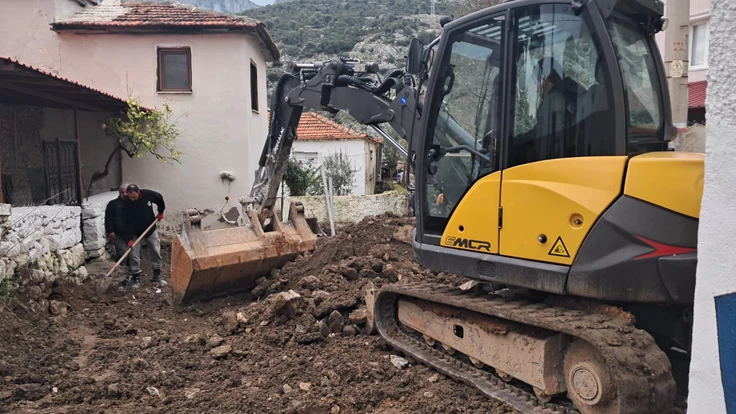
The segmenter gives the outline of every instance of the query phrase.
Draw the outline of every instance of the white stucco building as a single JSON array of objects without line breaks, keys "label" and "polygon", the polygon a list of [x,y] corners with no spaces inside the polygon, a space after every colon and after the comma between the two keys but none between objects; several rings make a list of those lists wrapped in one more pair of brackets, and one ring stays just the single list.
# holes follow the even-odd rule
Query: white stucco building
[{"label": "white stucco building", "polygon": [[356,171],[354,184],[351,195],[369,195],[375,193],[375,187],[380,174],[380,161],[381,141],[371,136],[354,131],[319,114],[312,112],[303,112],[297,130],[297,139],[292,146],[292,156],[297,160],[316,163],[328,155],[341,151],[347,155]]},{"label": "white stucco building", "polygon": [[709,58],[708,78],[706,154],[704,186],[698,240],[698,260],[694,315],[693,347],[690,374],[688,406],[691,413],[727,414],[736,413],[736,279],[733,274],[736,267],[736,257],[733,253],[734,248],[733,235],[736,230],[736,165],[733,161],[736,154],[733,136],[736,125],[734,114],[736,110],[736,68],[733,64],[736,54],[732,44],[736,29],[736,9],[732,0],[713,0],[708,54]]},{"label": "white stucco building", "polygon": [[[109,0],[101,4],[91,0],[1,0],[0,5],[0,55],[13,58],[96,88],[116,96],[137,98],[147,107],[155,108],[167,103],[172,107],[178,128],[183,131],[176,148],[183,153],[180,164],[164,163],[150,156],[134,159],[122,156],[113,168],[122,170],[122,181],[159,191],[166,198],[169,225],[175,223],[185,208],[213,208],[226,196],[237,197],[248,193],[267,132],[267,112],[265,70],[266,62],[279,59],[279,52],[263,24],[255,20],[169,4],[122,4]],[[100,141],[97,157],[106,159],[114,142]],[[234,181],[223,180],[219,174],[226,170],[236,176]]]}]

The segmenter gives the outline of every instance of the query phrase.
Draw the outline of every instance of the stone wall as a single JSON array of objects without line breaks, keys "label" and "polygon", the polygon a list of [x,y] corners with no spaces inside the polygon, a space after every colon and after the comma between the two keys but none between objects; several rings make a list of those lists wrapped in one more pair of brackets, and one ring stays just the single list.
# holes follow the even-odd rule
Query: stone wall
[{"label": "stone wall", "polygon": [[[387,213],[391,213],[400,216],[406,216],[408,212],[408,205],[409,193],[401,192],[395,190],[373,195],[333,196],[335,223],[357,223],[365,217]],[[288,209],[288,205],[292,199],[301,201],[304,206],[307,216],[314,215],[322,224],[329,221],[325,196],[302,196],[293,198],[287,197],[284,202],[284,210]],[[329,228],[322,231],[329,232]]]},{"label": "stone wall", "polygon": [[84,250],[85,258],[89,260],[94,259],[98,259],[105,260],[109,259],[109,254],[105,247],[108,243],[104,225],[105,215],[105,210],[108,202],[114,199],[118,196],[118,192],[106,192],[87,198],[82,207],[81,215],[83,224],[84,240]]},{"label": "stone wall", "polygon": [[9,216],[5,216],[0,223],[0,281],[18,276],[24,269],[29,271],[24,273],[37,280],[53,280],[59,277],[67,277],[81,281],[87,277],[87,271],[84,267],[84,251],[81,241],[80,218],[81,207],[61,206],[13,207]]}]

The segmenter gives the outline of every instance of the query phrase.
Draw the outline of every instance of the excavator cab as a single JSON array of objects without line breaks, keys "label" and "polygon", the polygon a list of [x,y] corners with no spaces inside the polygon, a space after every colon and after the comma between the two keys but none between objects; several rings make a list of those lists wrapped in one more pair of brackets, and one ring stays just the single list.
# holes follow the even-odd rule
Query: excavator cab
[{"label": "excavator cab", "polygon": [[670,358],[681,359],[689,353],[691,314],[695,282],[697,231],[703,174],[703,155],[668,152],[668,142],[675,137],[664,68],[654,37],[667,26],[660,0],[508,1],[447,23],[422,72],[428,78],[412,148],[416,155],[416,226],[412,248],[423,267],[468,277],[481,286],[464,291],[449,286],[422,284],[386,285],[366,296],[377,331],[392,346],[457,380],[463,381],[523,412],[565,412],[570,406],[584,414],[663,413],[672,409],[676,387]]}]

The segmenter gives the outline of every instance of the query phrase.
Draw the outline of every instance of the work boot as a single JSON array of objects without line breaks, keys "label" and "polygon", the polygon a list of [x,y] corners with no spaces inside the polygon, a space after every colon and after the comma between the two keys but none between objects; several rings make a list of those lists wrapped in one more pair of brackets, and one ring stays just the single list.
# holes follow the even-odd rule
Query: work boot
[{"label": "work boot", "polygon": [[156,284],[162,284],[162,285],[166,284],[163,280],[160,275],[160,269],[154,269],[153,272],[152,282]]},{"label": "work boot", "polygon": [[141,273],[139,273],[132,276],[132,283],[131,288],[136,289],[140,287],[140,277]]}]

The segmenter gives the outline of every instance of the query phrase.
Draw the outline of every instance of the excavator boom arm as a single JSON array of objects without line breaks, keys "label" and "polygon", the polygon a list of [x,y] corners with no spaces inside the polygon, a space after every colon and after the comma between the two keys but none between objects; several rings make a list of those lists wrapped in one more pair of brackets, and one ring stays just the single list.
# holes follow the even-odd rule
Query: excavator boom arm
[{"label": "excavator boom arm", "polygon": [[[409,139],[416,116],[416,89],[413,85],[413,78],[400,70],[395,70],[382,82],[376,81],[378,69],[376,65],[361,66],[352,61],[334,59],[328,62],[312,64],[290,64],[278,81],[270,105],[269,133],[263,148],[251,193],[244,204],[257,211],[261,223],[271,216],[278,190],[287,166],[293,142],[297,137],[296,130],[304,108],[320,109],[335,114],[343,110],[361,124],[378,128],[378,124],[387,123],[404,139]],[[389,140],[391,144],[399,146],[396,142]]]}]

